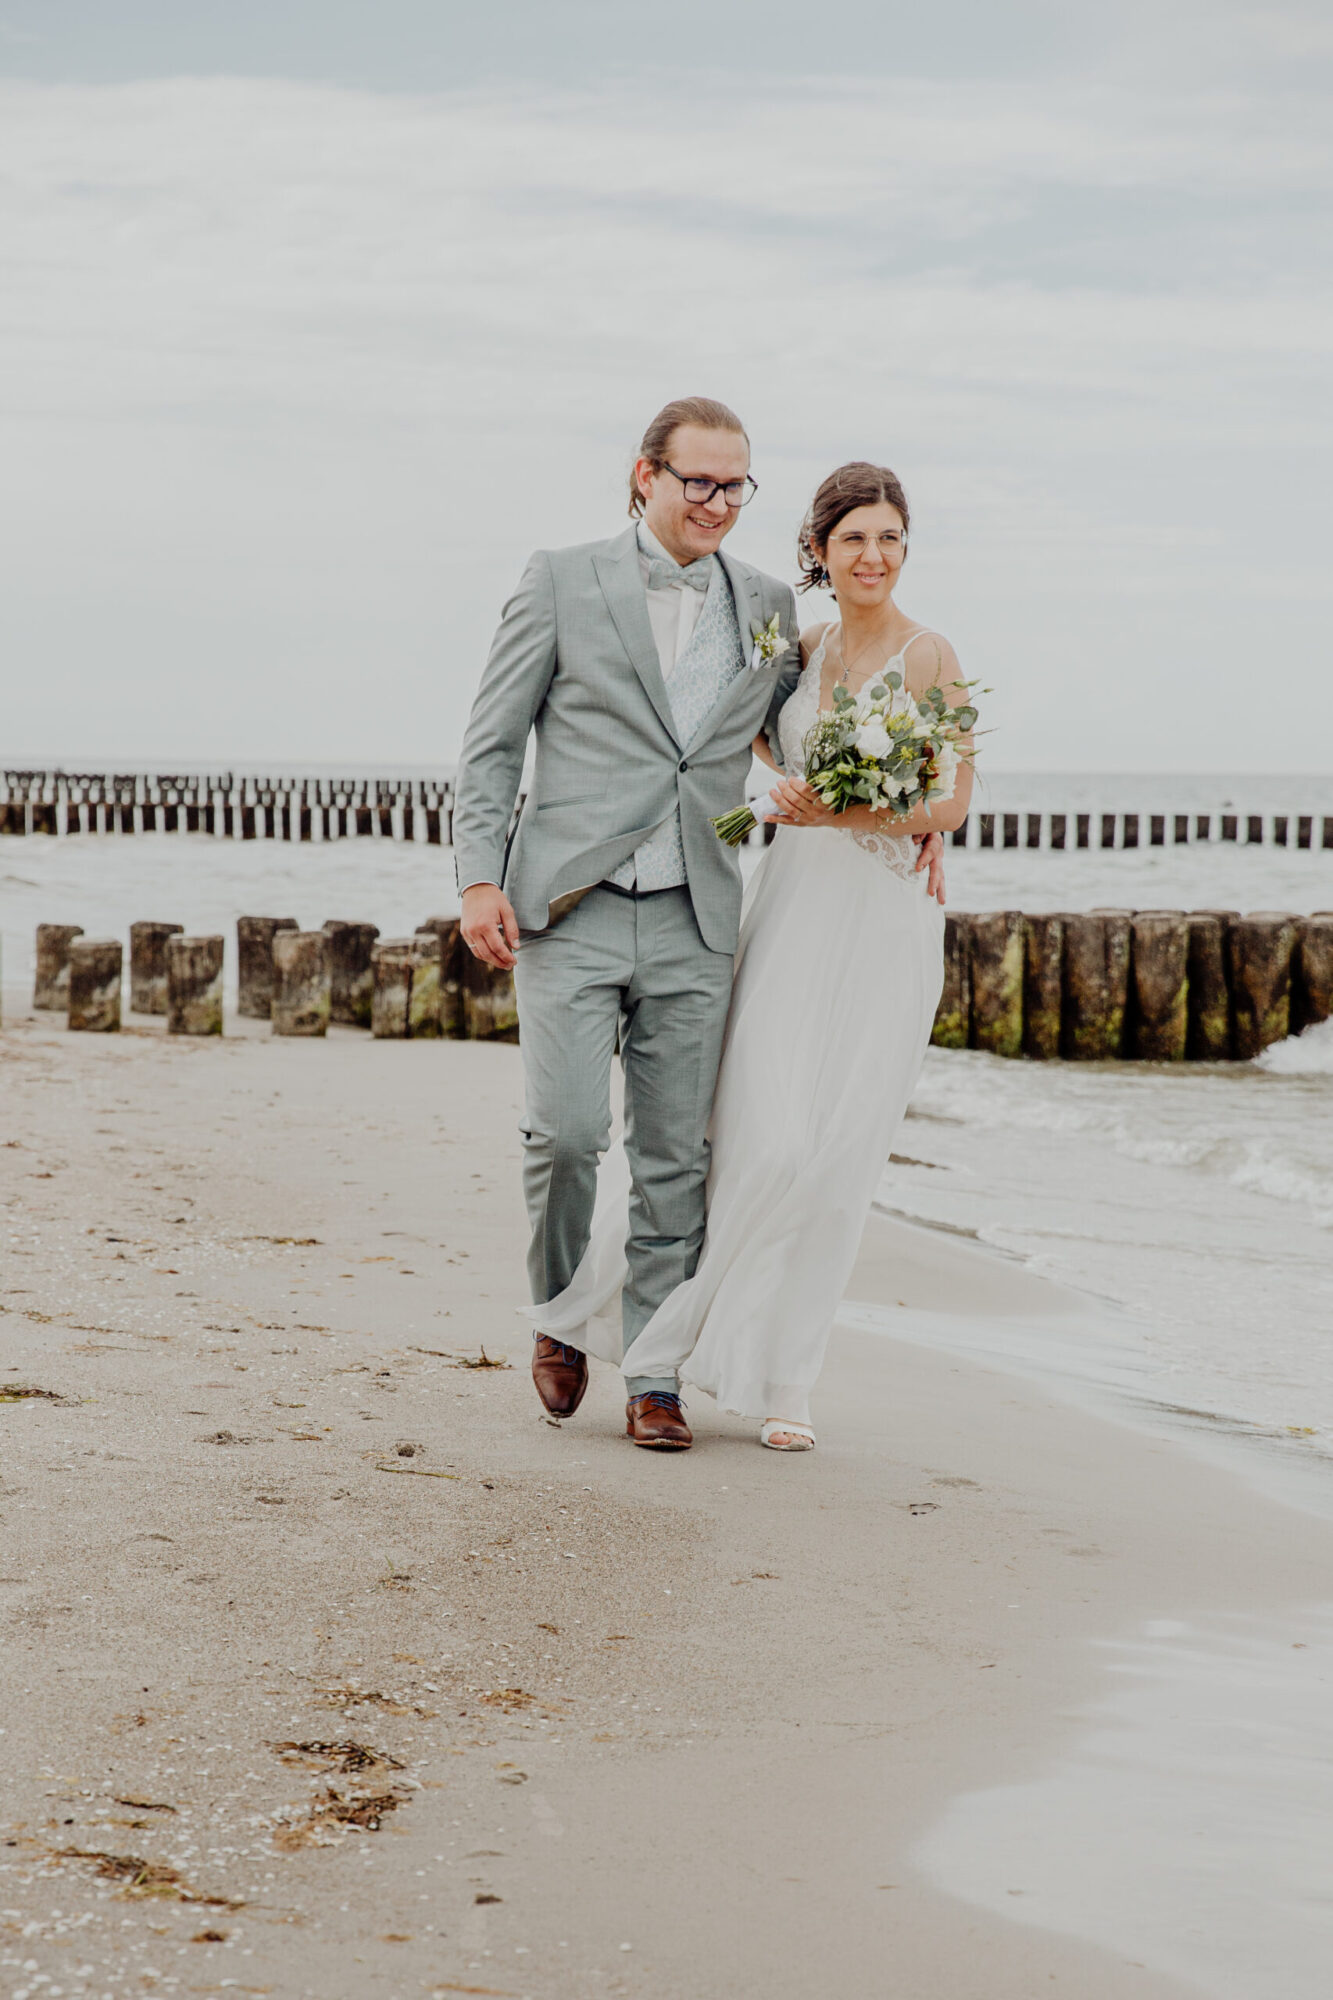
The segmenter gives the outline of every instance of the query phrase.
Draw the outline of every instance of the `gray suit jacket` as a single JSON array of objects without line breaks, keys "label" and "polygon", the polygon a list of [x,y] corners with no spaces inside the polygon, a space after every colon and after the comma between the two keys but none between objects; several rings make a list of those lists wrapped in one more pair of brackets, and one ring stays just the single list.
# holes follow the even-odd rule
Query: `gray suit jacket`
[{"label": "gray suit jacket", "polygon": [[[467,728],[456,783],[454,843],[460,889],[482,880],[503,884],[523,931],[544,930],[556,899],[599,882],[626,860],[679,803],[688,882],[701,935],[709,949],[730,954],[738,939],[741,887],[738,856],[715,836],[710,819],[744,802],[753,738],[764,729],[780,763],[775,722],[801,671],[795,601],[791,589],[723,552],[748,663],[726,689],[691,741],[678,740],[652,632],[633,528],[612,539],[534,555],[503,613]],[[788,648],[776,665],[750,669],[751,633],[776,613]],[[505,846],[531,731],[536,733],[534,777],[512,846]]]}]

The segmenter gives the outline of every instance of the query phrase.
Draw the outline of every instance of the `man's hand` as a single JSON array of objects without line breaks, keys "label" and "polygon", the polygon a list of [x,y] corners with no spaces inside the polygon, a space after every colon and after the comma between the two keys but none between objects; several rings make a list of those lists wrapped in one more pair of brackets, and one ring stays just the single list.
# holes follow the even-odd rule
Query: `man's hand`
[{"label": "man's hand", "polygon": [[936,898],[943,908],[946,900],[943,859],[944,845],[942,834],[936,830],[922,836],[917,836],[918,847],[917,872],[924,868],[928,868],[928,896]]},{"label": "man's hand", "polygon": [[519,930],[512,905],[497,885],[486,883],[471,886],[463,892],[461,926],[463,939],[474,956],[499,969],[509,970],[513,967],[519,944]]}]

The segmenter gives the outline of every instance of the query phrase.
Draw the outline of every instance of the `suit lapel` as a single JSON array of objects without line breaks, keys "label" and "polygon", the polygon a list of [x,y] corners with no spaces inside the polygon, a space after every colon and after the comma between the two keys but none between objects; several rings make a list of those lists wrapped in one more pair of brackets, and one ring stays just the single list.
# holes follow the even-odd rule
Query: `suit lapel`
[{"label": "suit lapel", "polygon": [[745,663],[747,670],[753,649],[753,634],[756,627],[762,624],[762,597],[757,576],[746,566],[719,550],[719,556],[731,586]]},{"label": "suit lapel", "polygon": [[654,709],[673,741],[680,743],[648,615],[645,590],[639,565],[637,535],[632,528],[609,548],[597,552],[593,558],[595,571],[618,635]]}]

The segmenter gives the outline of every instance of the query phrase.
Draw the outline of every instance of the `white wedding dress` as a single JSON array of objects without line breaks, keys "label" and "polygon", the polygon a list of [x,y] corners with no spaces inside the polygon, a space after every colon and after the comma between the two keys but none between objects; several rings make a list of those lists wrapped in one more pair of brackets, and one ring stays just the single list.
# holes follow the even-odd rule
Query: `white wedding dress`
[{"label": "white wedding dress", "polygon": [[[808,1396],[821,1368],[832,1323],[855,1260],[871,1201],[924,1058],[943,982],[943,911],[929,896],[910,837],[779,826],[747,888],[726,1037],[713,1107],[706,1238],[696,1273],[670,1295],[622,1357],[619,1294],[624,1279],[629,1177],[621,1142],[602,1160],[590,1244],[566,1291],[529,1313],[535,1328],[621,1366],[629,1377],[681,1377],[736,1414],[809,1423]],[[803,770],[802,738],[818,716],[828,628],[779,718],[780,741],[788,770]],[[901,665],[901,652],[880,673]]]}]

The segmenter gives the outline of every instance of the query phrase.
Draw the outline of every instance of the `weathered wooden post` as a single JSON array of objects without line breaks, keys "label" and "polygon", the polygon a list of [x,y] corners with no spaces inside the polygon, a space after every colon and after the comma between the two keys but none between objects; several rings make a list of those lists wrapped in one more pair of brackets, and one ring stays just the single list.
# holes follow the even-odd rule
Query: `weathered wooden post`
[{"label": "weathered wooden post", "polygon": [[271,1011],[272,1032],[277,1036],[325,1037],[331,1013],[331,990],[329,940],[323,931],[305,932],[284,927],[275,931],[272,942],[273,992]]},{"label": "weathered wooden post", "polygon": [[1098,909],[1065,917],[1065,967],[1062,1054],[1073,1060],[1104,1060],[1119,1056],[1123,1051],[1130,950],[1130,912]]},{"label": "weathered wooden post", "polygon": [[82,926],[39,924],[36,928],[36,966],[33,1005],[34,1009],[66,1012],[68,1007],[69,969],[70,946],[73,940],[83,935]]},{"label": "weathered wooden post", "polygon": [[1302,1028],[1328,1019],[1333,1012],[1333,913],[1318,913],[1300,920],[1298,956],[1299,1024]]},{"label": "weathered wooden post", "polygon": [[1258,912],[1241,917],[1231,928],[1228,938],[1228,957],[1235,1026],[1235,1056],[1243,1061],[1252,1058],[1273,1042],[1285,1039],[1289,1031],[1293,957],[1297,942],[1297,919],[1284,913]]},{"label": "weathered wooden post", "polygon": [[166,941],[169,936],[183,933],[183,925],[159,922],[140,922],[130,925],[130,1011],[147,1014],[165,1014],[167,1010]]},{"label": "weathered wooden post", "polygon": [[439,1039],[442,1034],[442,981],[443,949],[441,941],[434,932],[417,932],[414,940],[416,952],[409,1003],[409,1037],[413,1039]]},{"label": "weathered wooden post", "polygon": [[464,948],[462,962],[462,996],[465,1034],[467,1038],[516,1042],[519,1038],[518,1013],[512,973],[486,964]]},{"label": "weathered wooden post", "polygon": [[1190,930],[1185,913],[1177,911],[1135,912],[1132,922],[1131,1041],[1133,1054],[1141,1060],[1171,1062],[1185,1060],[1188,1022],[1188,969]]},{"label": "weathered wooden post", "polygon": [[935,1046],[957,1049],[968,1045],[971,1001],[969,953],[971,917],[965,913],[946,912],[945,924],[944,961],[944,983],[931,1038]]},{"label": "weathered wooden post", "polygon": [[460,918],[431,917],[418,927],[417,936],[430,932],[440,940],[440,989],[439,1008],[440,1032],[445,1038],[462,1039],[466,1032],[463,996],[463,961],[468,952],[462,941]]},{"label": "weathered wooden post", "polygon": [[1218,1061],[1230,1059],[1233,1042],[1233,1025],[1226,942],[1228,932],[1239,912],[1213,910],[1193,912],[1188,916],[1187,1003],[1188,1018],[1186,1052],[1189,1060]]},{"label": "weathered wooden post", "polygon": [[68,985],[68,1025],[70,1029],[92,1032],[117,1032],[121,1026],[121,999],[123,952],[119,940],[99,940],[80,937],[71,941],[69,952]]},{"label": "weathered wooden post", "polygon": [[372,950],[373,996],[371,1031],[375,1039],[408,1039],[410,1031],[410,1008],[413,977],[417,961],[417,942],[415,938],[379,939]]},{"label": "weathered wooden post", "polygon": [[167,1033],[194,1036],[220,1035],[223,1030],[223,979],[224,939],[220,936],[190,937],[172,934],[166,940],[167,988]]},{"label": "weathered wooden post", "polygon": [[1032,1059],[1047,1060],[1059,1057],[1062,1007],[1064,938],[1066,918],[1062,913],[1026,916],[1024,932],[1023,1053]]},{"label": "weathered wooden post", "polygon": [[1004,911],[973,914],[970,922],[969,965],[971,992],[970,1046],[1006,1057],[1018,1057],[1023,1047],[1024,918],[1020,911]]},{"label": "weathered wooden post", "polygon": [[379,935],[378,927],[368,923],[329,919],[322,928],[329,941],[331,993],[331,1021],[365,1028],[370,1026],[373,996],[372,949]]},{"label": "weathered wooden post", "polygon": [[238,1013],[249,1018],[269,1019],[271,1015],[274,981],[272,945],[275,933],[298,930],[297,920],[242,916],[237,923],[238,967]]}]

